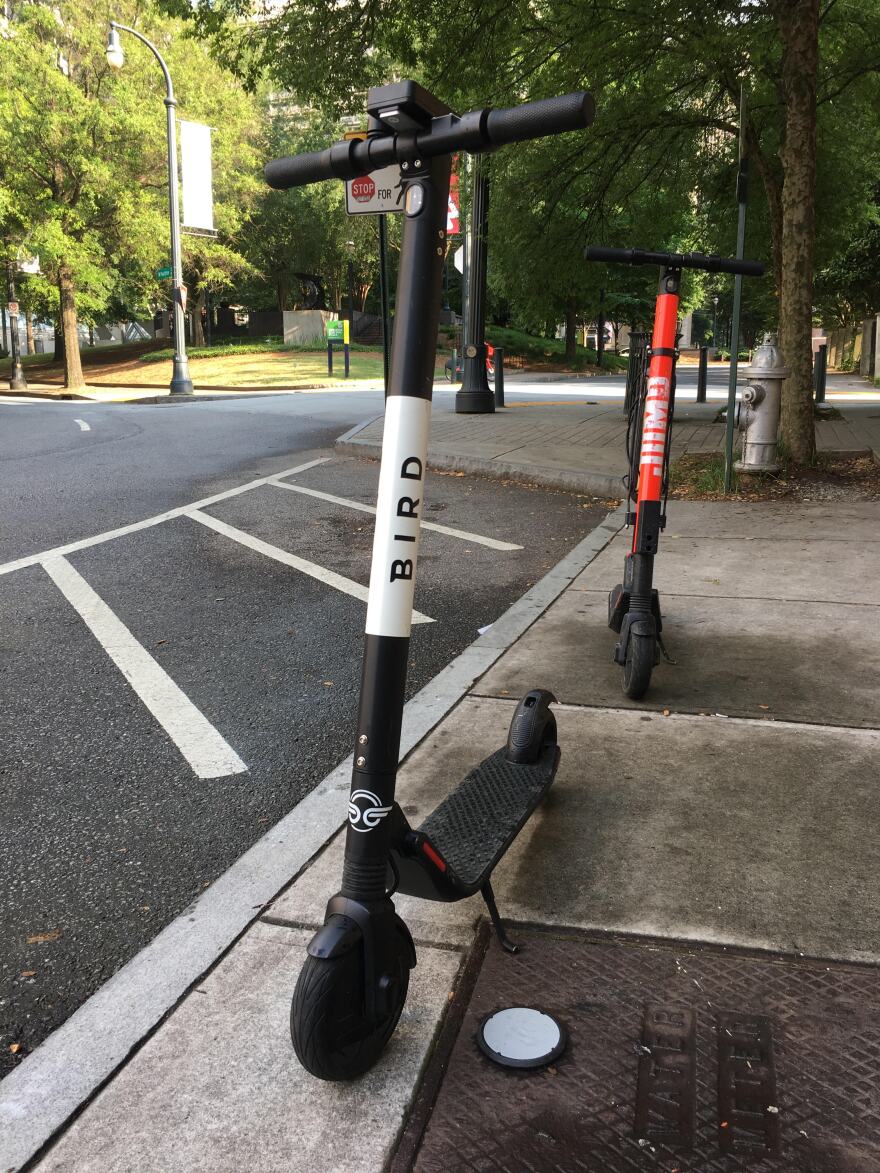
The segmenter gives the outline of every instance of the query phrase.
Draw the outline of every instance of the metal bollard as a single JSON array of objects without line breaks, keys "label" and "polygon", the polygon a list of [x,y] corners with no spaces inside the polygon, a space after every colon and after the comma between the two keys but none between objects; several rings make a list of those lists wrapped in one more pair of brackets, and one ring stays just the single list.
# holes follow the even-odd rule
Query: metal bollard
[{"label": "metal bollard", "polygon": [[767,334],[755,353],[751,364],[743,369],[742,373],[750,385],[744,389],[738,413],[739,428],[743,433],[742,458],[733,465],[736,470],[747,472],[776,472],[780,467],[777,461],[777,439],[781,401],[781,384],[790,373],[790,369],[783,365],[782,357],[776,345],[775,336]]},{"label": "metal bollard", "polygon": [[494,399],[496,407],[504,407],[504,368],[503,364],[504,356],[504,348],[496,347],[494,351]]},{"label": "metal bollard", "polygon": [[827,373],[827,344],[823,344],[818,347],[815,358],[813,375],[815,403],[820,404],[825,402]]},{"label": "metal bollard", "polygon": [[696,403],[706,403],[707,399],[707,369],[708,347],[704,345],[699,348],[699,358],[698,377],[696,399]]},{"label": "metal bollard", "polygon": [[458,382],[457,374],[458,360],[458,352],[457,348],[452,348],[452,356],[451,377],[450,382],[454,384]]},{"label": "metal bollard", "polygon": [[328,340],[327,347],[327,355],[328,375],[332,376],[333,372],[333,344],[331,340]]}]

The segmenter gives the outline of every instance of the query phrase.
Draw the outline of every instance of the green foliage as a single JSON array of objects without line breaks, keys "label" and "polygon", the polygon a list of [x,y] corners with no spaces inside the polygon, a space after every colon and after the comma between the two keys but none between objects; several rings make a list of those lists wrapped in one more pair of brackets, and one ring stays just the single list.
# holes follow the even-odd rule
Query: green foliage
[{"label": "green foliage", "polygon": [[[565,344],[563,340],[537,337],[516,329],[488,325],[485,332],[487,341],[494,346],[504,347],[505,356],[518,356],[536,361],[545,361],[560,363],[565,357]],[[597,365],[597,353],[593,349],[577,346],[573,366],[580,369],[588,365]],[[625,369],[628,364],[627,359],[606,350],[603,359],[604,367],[609,370]]]},{"label": "green foliage", "polygon": [[[39,255],[43,275],[22,280],[21,300],[29,310],[52,317],[58,313],[58,283],[65,274],[72,288],[76,313],[88,323],[147,315],[168,296],[153,274],[168,259],[167,156],[163,76],[153,54],[134,38],[122,33],[127,63],[117,74],[108,67],[105,55],[108,16],[101,17],[86,0],[65,0],[54,8],[31,2],[19,5],[0,44],[0,66],[5,82],[0,98],[0,157],[7,162],[0,172],[0,227],[12,253]],[[179,115],[214,125],[214,186],[218,239],[183,236],[185,278],[195,287],[226,288],[247,263],[234,246],[257,181],[254,105],[234,79],[222,73],[205,48],[187,37],[182,26],[127,2],[112,10],[117,19],[143,28],[165,56],[176,87]]]},{"label": "green foliage", "polygon": [[[724,493],[724,484],[725,460],[723,454],[712,454],[708,456],[688,454],[671,462],[669,473],[669,487],[673,494],[687,489],[689,494],[697,496],[715,496]],[[740,488],[740,474],[734,467],[731,471],[731,493],[736,496]]]},{"label": "green foliage", "polygon": [[[245,354],[290,352],[297,353],[320,353],[327,350],[319,344],[284,344],[280,337],[268,337],[264,339],[243,339],[239,341],[229,341],[209,346],[188,347],[187,354],[190,359],[211,358]],[[166,361],[174,357],[173,347],[145,352],[140,357],[140,362],[149,363]],[[383,347],[358,344],[350,344],[350,352],[381,353]]]}]

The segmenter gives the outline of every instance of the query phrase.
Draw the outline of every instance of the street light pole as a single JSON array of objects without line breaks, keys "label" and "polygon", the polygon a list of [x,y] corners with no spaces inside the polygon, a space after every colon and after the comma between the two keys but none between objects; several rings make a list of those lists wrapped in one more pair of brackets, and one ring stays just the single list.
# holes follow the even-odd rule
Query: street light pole
[{"label": "street light pole", "polygon": [[168,182],[174,314],[174,347],[173,370],[170,388],[171,395],[193,394],[193,386],[189,371],[185,335],[185,288],[183,284],[180,237],[176,134],[176,104],[171,78],[166,63],[154,44],[134,28],[111,21],[106,53],[108,62],[113,68],[121,68],[124,63],[124,56],[119,40],[118,30],[130,33],[150,49],[160,64],[166,84],[166,96],[168,159]]},{"label": "street light pole", "polygon": [[7,259],[6,267],[7,289],[7,301],[10,331],[10,350],[11,364],[9,384],[11,390],[27,390],[28,386],[22,367],[20,355],[19,321],[14,278],[14,263]]}]

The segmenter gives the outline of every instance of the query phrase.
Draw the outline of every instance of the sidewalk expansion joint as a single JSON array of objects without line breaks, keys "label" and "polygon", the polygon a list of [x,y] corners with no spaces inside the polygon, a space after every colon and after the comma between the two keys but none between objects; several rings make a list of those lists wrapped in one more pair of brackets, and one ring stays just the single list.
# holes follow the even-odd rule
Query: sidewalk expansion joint
[{"label": "sidewalk expansion joint", "polygon": [[[747,724],[751,727],[758,725],[770,728],[801,729],[806,732],[846,733],[872,740],[880,736],[880,727],[847,725],[791,720],[783,718],[754,717],[714,712],[671,710],[667,717],[661,708],[653,709],[635,707],[629,708],[610,705],[587,705],[557,701],[554,706],[555,711],[581,713],[596,713],[620,715],[638,715],[673,720],[702,721],[713,718],[738,723]],[[517,698],[473,691],[465,699],[485,700],[506,704],[517,704]]]},{"label": "sidewalk expansion joint", "polygon": [[[705,594],[693,592],[681,592],[665,586],[662,590],[664,598],[690,598],[723,601],[749,601],[781,603],[788,605],[825,605],[839,607],[852,607],[862,609],[866,607],[880,607],[880,602],[859,601],[855,602],[837,599],[816,599],[769,596],[768,595],[756,596],[744,594],[727,595],[721,594]],[[608,590],[598,587],[578,587],[573,587],[578,593],[608,595]]]}]

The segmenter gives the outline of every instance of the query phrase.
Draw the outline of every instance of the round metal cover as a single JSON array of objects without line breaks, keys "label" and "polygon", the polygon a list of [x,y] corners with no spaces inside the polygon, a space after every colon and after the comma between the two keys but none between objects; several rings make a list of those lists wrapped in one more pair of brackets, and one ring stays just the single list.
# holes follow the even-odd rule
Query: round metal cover
[{"label": "round metal cover", "polygon": [[548,1014],[533,1008],[518,1006],[506,1008],[488,1015],[482,1022],[477,1034],[478,1045],[487,1057],[503,1066],[518,1068],[537,1068],[553,1062],[565,1048],[567,1037],[564,1027]]}]

